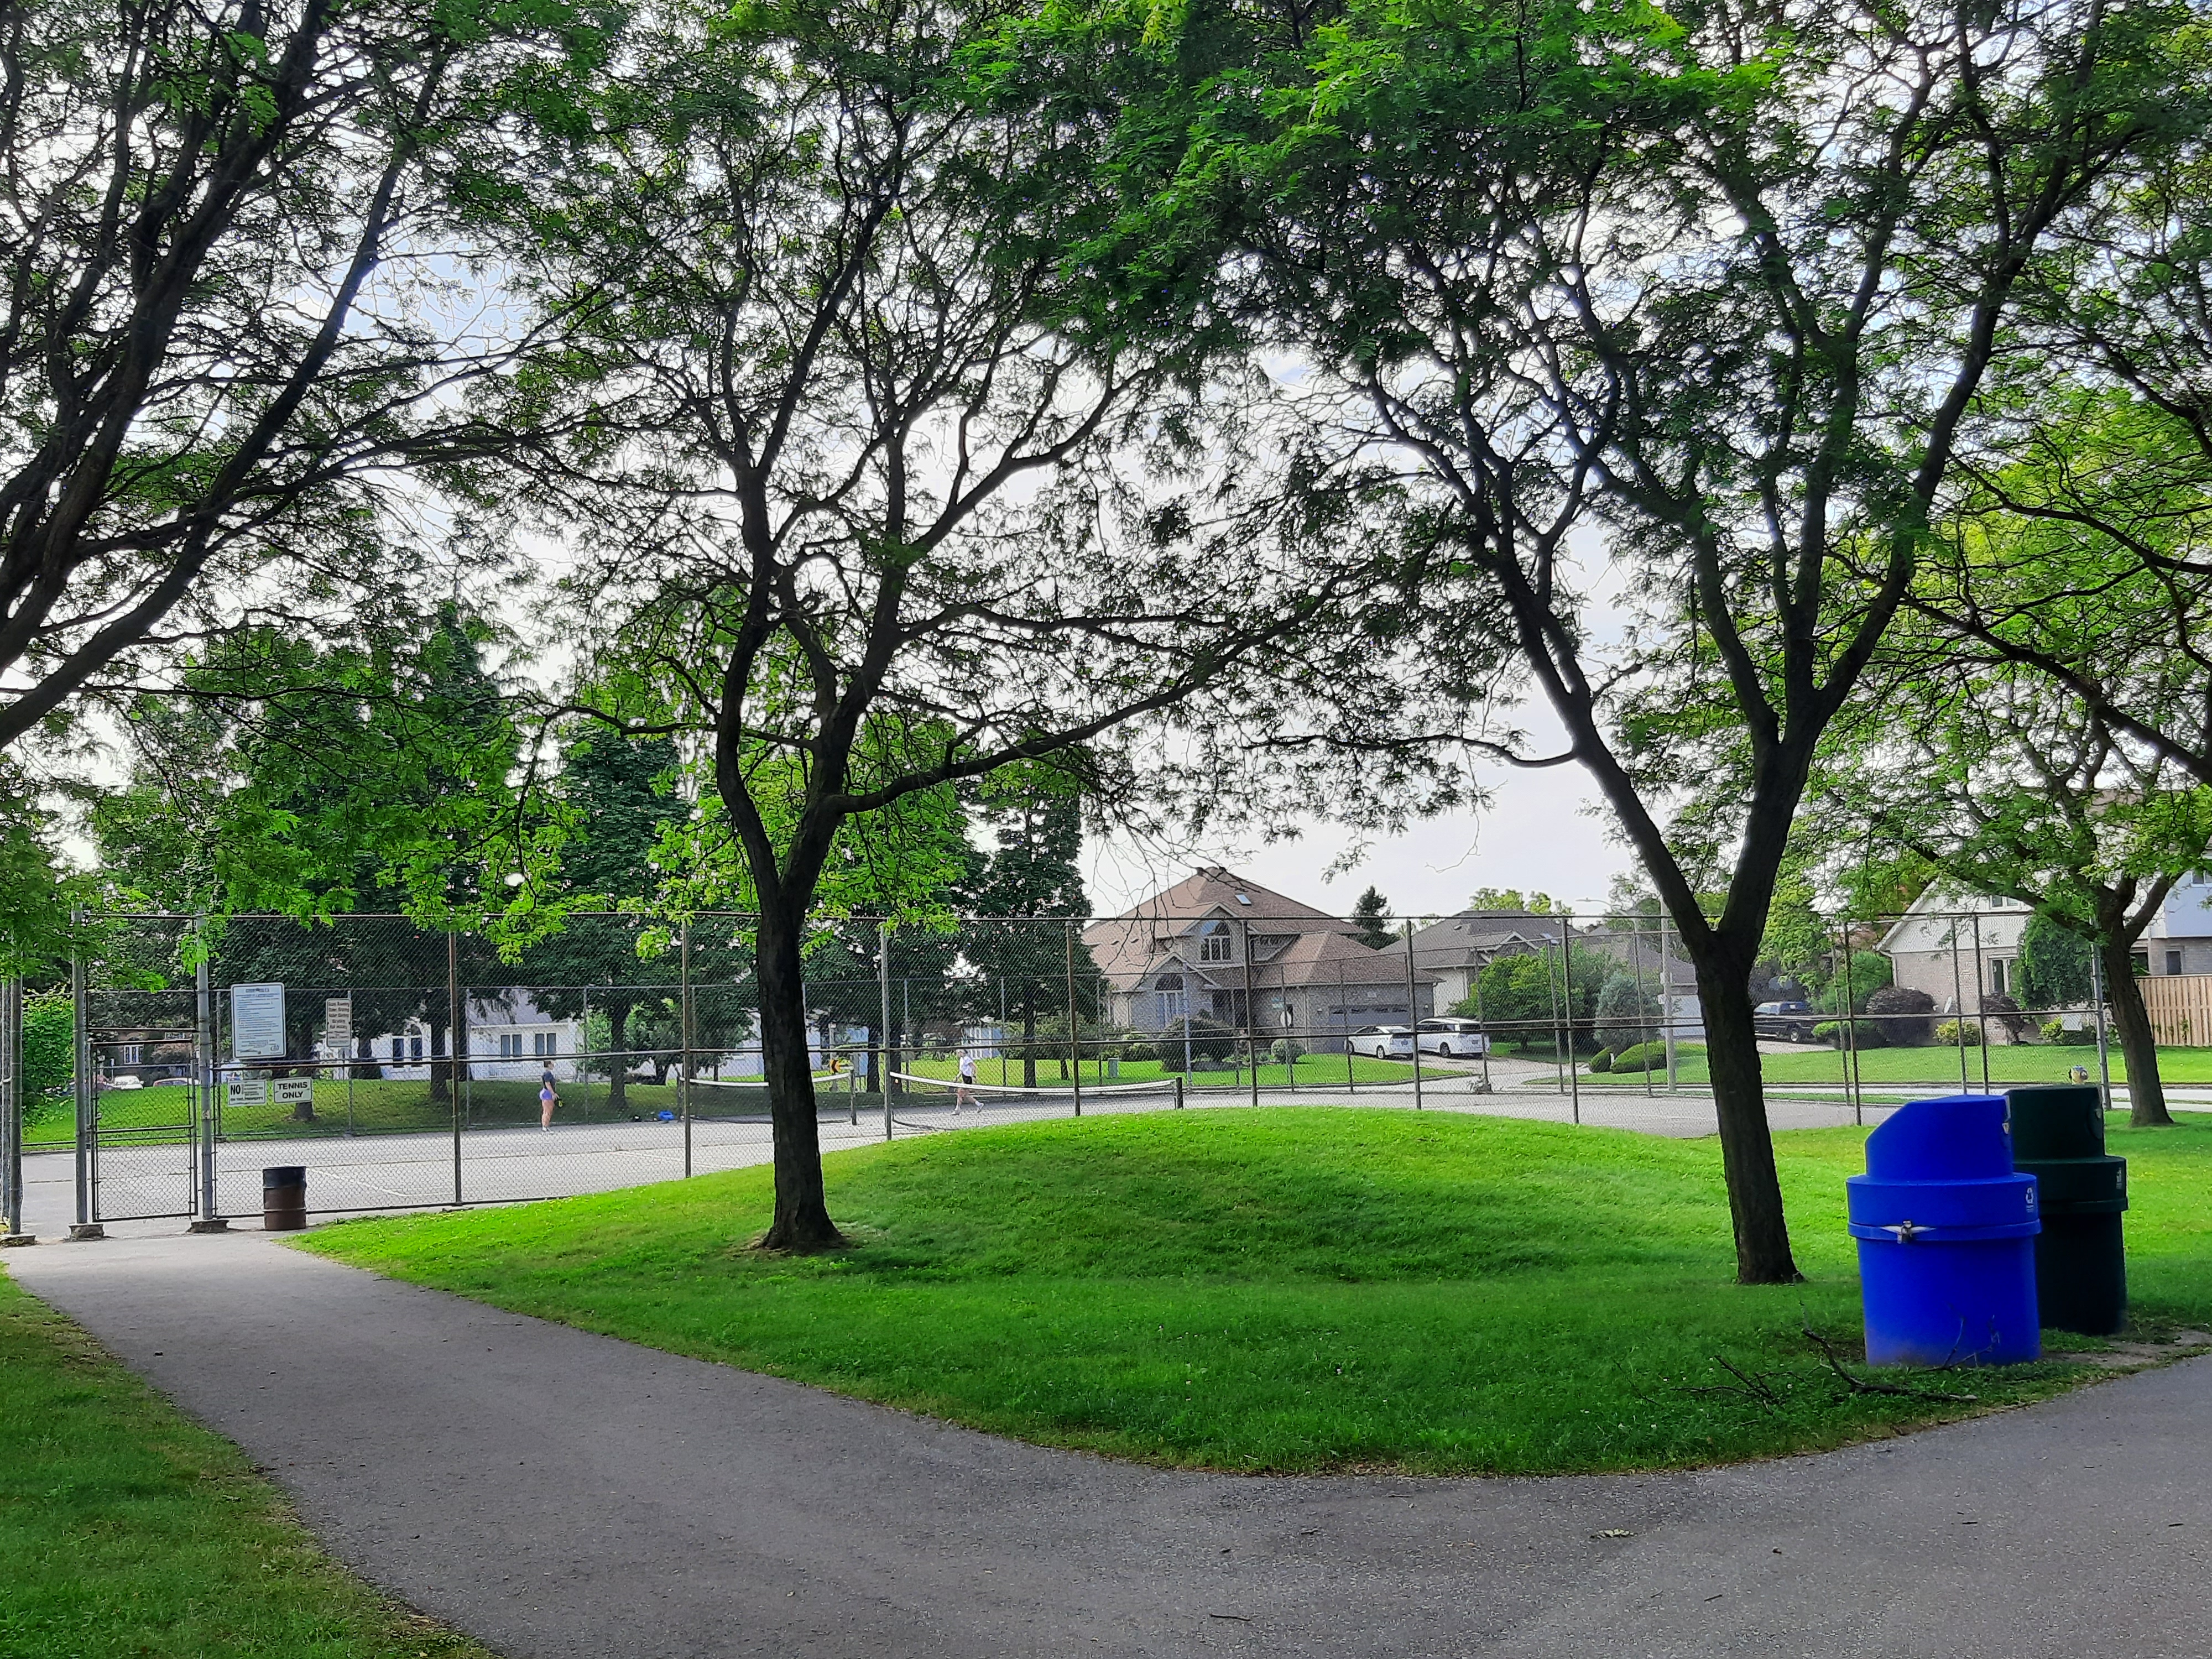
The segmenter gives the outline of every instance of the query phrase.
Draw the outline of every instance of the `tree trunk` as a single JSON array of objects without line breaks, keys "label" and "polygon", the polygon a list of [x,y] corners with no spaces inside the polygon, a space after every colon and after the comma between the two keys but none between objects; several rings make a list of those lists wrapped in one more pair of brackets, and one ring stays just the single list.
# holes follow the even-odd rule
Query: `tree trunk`
[{"label": "tree trunk", "polygon": [[429,1099],[434,1103],[449,1103],[453,1097],[453,1068],[447,1039],[450,1027],[434,1019],[428,1021],[431,1055],[429,1068]]},{"label": "tree trunk", "polygon": [[2159,1069],[2155,1037],[2141,988],[2134,971],[2130,941],[2124,935],[2109,936],[2100,944],[2107,999],[2124,1060],[2130,1104],[2130,1123],[2133,1127],[2173,1127],[2166,1101]]},{"label": "tree trunk", "polygon": [[610,1025],[610,1053],[608,1058],[610,1075],[609,1110],[618,1119],[628,1111],[627,1022],[629,1012],[628,1006],[618,1000],[611,1000],[607,1009]]},{"label": "tree trunk", "polygon": [[1023,1017],[1024,1042],[1023,1049],[1024,1073],[1024,1087],[1032,1089],[1037,1086],[1036,1056],[1036,1024],[1034,1001],[1025,1001]]},{"label": "tree trunk", "polygon": [[828,1214],[823,1185],[800,951],[803,921],[763,906],[756,945],[764,1075],[768,1090],[774,1146],[775,1206],[771,1224],[755,1248],[807,1253],[842,1247],[847,1242]]},{"label": "tree trunk", "polygon": [[1738,1282],[1747,1285],[1800,1282],[1788,1235],[1763,1091],[1763,1076],[1745,964],[1706,959],[1716,952],[1692,950],[1738,1261]]}]

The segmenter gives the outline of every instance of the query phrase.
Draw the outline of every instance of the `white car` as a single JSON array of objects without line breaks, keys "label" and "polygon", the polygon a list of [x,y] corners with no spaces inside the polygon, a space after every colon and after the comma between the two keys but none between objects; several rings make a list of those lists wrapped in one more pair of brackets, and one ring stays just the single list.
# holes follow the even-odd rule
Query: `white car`
[{"label": "white car", "polygon": [[1356,1030],[1347,1042],[1352,1054],[1373,1057],[1412,1060],[1415,1053],[1414,1033],[1402,1025],[1370,1025]]},{"label": "white car", "polygon": [[1490,1040],[1476,1021],[1457,1018],[1439,1018],[1421,1021],[1418,1027],[1418,1046],[1420,1052],[1445,1057],[1477,1058],[1490,1053]]}]

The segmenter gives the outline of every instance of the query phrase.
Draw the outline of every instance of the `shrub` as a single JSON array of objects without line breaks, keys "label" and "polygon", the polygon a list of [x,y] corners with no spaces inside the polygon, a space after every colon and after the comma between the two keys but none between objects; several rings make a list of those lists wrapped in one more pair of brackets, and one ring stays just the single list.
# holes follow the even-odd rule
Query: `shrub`
[{"label": "shrub", "polygon": [[2041,1039],[2047,1043],[2062,1046],[2094,1045],[2095,1035],[2093,1028],[2069,1026],[2063,1019],[2055,1018],[2044,1023],[2040,1029]]},{"label": "shrub", "polygon": [[1143,1040],[1133,1040],[1121,1045],[1119,1058],[1133,1062],[1159,1060],[1162,1057],[1160,1051],[1152,1042]]},{"label": "shrub", "polygon": [[1613,1054],[1609,1048],[1601,1048],[1588,1062],[1588,1072],[1594,1074],[1606,1073],[1613,1068]]},{"label": "shrub", "polygon": [[1928,1042],[1936,1001],[1929,993],[1892,986],[1873,994],[1867,1000],[1867,1013],[1878,1017],[1870,1023],[1872,1028],[1880,1030],[1886,1043],[1903,1047]]},{"label": "shrub", "polygon": [[1270,1056],[1274,1063],[1289,1065],[1305,1056],[1308,1052],[1304,1046],[1288,1038],[1279,1038],[1274,1041],[1270,1048]]},{"label": "shrub", "polygon": [[1217,1073],[1225,1068],[1220,1061],[1206,1054],[1198,1054],[1194,1055],[1190,1069],[1194,1073]]},{"label": "shrub", "polygon": [[1982,1034],[1978,1023],[1961,1019],[1952,1019],[1942,1023],[1936,1030],[1936,1039],[1940,1045],[1948,1047],[1974,1047],[1982,1044]]},{"label": "shrub", "polygon": [[1666,1046],[1663,1041],[1649,1041],[1623,1050],[1613,1057],[1612,1070],[1616,1073],[1630,1072],[1641,1073],[1664,1068],[1666,1062]]},{"label": "shrub", "polygon": [[1824,1022],[1814,1026],[1814,1032],[1816,1040],[1823,1041],[1839,1049],[1852,1047],[1863,1050],[1886,1046],[1887,1039],[1879,1024],[1860,1019],[1852,1031],[1841,1021]]}]

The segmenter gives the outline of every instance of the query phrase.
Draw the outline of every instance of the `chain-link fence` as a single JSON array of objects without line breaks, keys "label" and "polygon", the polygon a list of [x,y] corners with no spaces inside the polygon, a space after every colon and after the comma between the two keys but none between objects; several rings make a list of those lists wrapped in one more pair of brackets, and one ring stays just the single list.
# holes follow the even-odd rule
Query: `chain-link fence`
[{"label": "chain-link fence", "polygon": [[[133,1218],[252,1214],[264,1169],[306,1166],[313,1210],[359,1212],[562,1196],[759,1162],[769,1154],[769,1101],[750,917],[592,915],[507,957],[486,939],[370,915],[309,926],[287,918],[118,915],[92,919],[70,975],[74,1110],[40,1107],[23,1079],[21,988],[0,1011],[0,1066],[12,1145],[33,1155],[71,1155],[78,1224]],[[1394,920],[1334,916],[1209,873],[1118,917],[819,921],[804,946],[809,1066],[825,1145],[929,1133],[967,1121],[1293,1101],[1504,1109],[1548,1093],[1575,1119],[1637,1099],[1705,1096],[1705,1018],[1697,975],[1667,917],[1490,910]],[[1811,1103],[1853,1117],[1928,1090],[2110,1077],[2105,993],[2094,955],[2013,907],[1971,903],[1807,924],[1752,982],[1770,1099]],[[2191,1041],[2198,1000],[2212,1041],[2212,980],[2179,957],[2148,962],[2148,1000],[2165,1036]]]}]

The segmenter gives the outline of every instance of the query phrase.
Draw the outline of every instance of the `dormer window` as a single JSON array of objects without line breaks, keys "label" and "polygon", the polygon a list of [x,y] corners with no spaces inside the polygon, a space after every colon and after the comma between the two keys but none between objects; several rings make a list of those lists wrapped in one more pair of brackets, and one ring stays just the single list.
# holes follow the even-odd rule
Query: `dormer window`
[{"label": "dormer window", "polygon": [[1225,963],[1232,960],[1232,946],[1230,929],[1225,922],[1217,921],[1206,924],[1200,930],[1199,944],[1199,960],[1203,963]]}]

